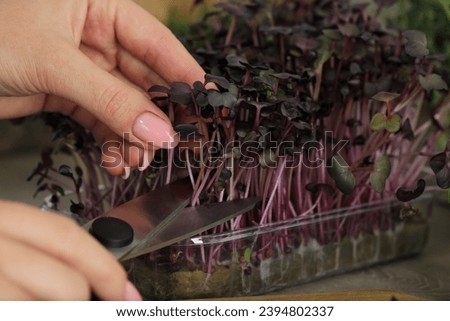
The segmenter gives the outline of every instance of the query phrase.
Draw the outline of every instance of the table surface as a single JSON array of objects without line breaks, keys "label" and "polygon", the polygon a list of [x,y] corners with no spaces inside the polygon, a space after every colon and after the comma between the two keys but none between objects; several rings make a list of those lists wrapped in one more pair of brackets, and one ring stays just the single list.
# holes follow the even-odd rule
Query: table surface
[{"label": "table surface", "polygon": [[[435,202],[430,222],[430,239],[422,254],[410,258],[399,260],[352,272],[326,278],[297,286],[284,289],[273,294],[278,294],[284,297],[289,296],[307,295],[326,293],[347,293],[351,291],[379,290],[405,294],[429,300],[450,300],[450,205],[440,202]],[[41,202],[40,198],[35,199],[31,198],[35,189],[35,185],[25,180],[39,160],[39,153],[25,153],[16,155],[0,155],[0,199],[10,199],[38,206]]]}]

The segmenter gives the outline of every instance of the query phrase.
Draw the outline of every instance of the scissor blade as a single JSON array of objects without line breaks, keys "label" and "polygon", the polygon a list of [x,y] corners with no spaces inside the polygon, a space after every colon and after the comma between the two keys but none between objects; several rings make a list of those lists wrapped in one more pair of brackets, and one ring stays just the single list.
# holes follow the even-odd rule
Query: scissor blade
[{"label": "scissor blade", "polygon": [[[184,179],[163,186],[119,206],[101,216],[118,218],[126,222],[132,227],[134,234],[134,241],[128,246],[116,249],[109,249],[116,258],[121,257],[139,244],[144,243],[158,235],[177,215],[182,210],[187,206],[192,195],[192,185],[188,179]],[[84,225],[84,228],[89,231],[94,219]]]},{"label": "scissor blade", "polygon": [[118,259],[125,260],[145,254],[173,244],[199,234],[250,210],[262,199],[258,197],[243,199],[186,208],[178,213],[175,218],[159,235],[145,243],[141,243],[124,256]]}]

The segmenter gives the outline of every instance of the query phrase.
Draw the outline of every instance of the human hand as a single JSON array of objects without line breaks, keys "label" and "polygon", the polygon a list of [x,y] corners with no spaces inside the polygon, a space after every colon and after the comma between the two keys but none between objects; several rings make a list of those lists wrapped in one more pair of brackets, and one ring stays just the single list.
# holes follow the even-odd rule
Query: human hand
[{"label": "human hand", "polygon": [[[184,81],[190,83],[203,78],[204,72],[170,31],[143,9],[129,0],[65,0],[28,1],[24,0],[5,0],[0,2],[0,118],[13,118],[29,115],[40,111],[59,112],[70,116],[92,132],[96,140],[100,145],[107,141],[121,141],[125,133],[130,133],[130,139],[122,144],[120,152],[128,166],[145,168],[151,161],[155,149],[163,146],[174,145],[174,130],[164,113],[151,103],[144,90],[155,84],[165,85],[174,81]],[[124,174],[124,161],[118,166],[106,168],[112,175]],[[145,147],[145,152],[131,147],[134,141]],[[133,151],[124,154],[124,149]],[[104,154],[104,161],[109,161]]]},{"label": "human hand", "polygon": [[127,275],[117,260],[96,241],[69,219],[60,215],[44,212],[29,206],[0,200],[0,300],[88,300],[93,291],[101,300],[141,300],[140,295],[131,283],[127,282]]}]

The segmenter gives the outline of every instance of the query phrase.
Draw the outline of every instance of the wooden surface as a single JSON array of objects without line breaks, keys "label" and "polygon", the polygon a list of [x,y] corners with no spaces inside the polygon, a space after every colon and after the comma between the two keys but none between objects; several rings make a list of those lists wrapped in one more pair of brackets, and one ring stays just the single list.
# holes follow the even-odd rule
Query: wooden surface
[{"label": "wooden surface", "polygon": [[[369,299],[387,299],[392,294],[399,294],[431,300],[450,300],[450,206],[441,204],[436,202],[430,222],[431,232],[429,242],[421,255],[406,259],[396,261],[366,269],[327,278],[305,284],[284,289],[270,294],[264,298],[268,300],[274,298],[270,295],[284,295],[284,299],[293,298],[310,299],[314,300],[327,297],[332,298],[358,299],[363,296]],[[41,200],[31,198],[35,188],[32,184],[25,182],[26,178],[37,163],[39,158],[38,153],[28,153],[12,156],[0,155],[0,198],[16,200],[36,205],[40,205]]]},{"label": "wooden surface", "polygon": [[234,301],[238,300],[253,301],[388,301],[392,300],[407,301],[419,301],[424,299],[404,293],[384,290],[358,290],[356,291],[343,291],[319,293],[301,294],[296,293],[288,294],[271,294],[256,296],[225,298],[215,299],[211,301]]}]

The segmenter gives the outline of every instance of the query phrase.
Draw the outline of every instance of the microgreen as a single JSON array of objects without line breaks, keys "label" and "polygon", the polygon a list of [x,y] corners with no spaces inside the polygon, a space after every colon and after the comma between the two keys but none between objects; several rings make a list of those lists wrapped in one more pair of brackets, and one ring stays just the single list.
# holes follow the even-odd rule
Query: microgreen
[{"label": "microgreen", "polygon": [[[429,174],[425,169],[428,164],[436,176],[437,188],[449,188],[449,165],[448,151],[439,153],[436,143],[442,133],[449,131],[448,124],[441,115],[448,113],[448,74],[440,72],[435,59],[430,59],[425,34],[416,30],[383,29],[376,19],[369,18],[365,6],[352,5],[349,1],[318,1],[312,6],[306,1],[278,1],[252,0],[244,1],[219,1],[214,12],[191,26],[190,32],[182,40],[206,72],[206,76],[192,84],[176,82],[167,85],[155,84],[148,91],[159,94],[152,101],[170,115],[179,110],[189,116],[189,123],[175,122],[178,117],[171,117],[181,138],[195,140],[201,145],[200,152],[183,143],[172,151],[157,150],[153,164],[144,172],[134,171],[127,181],[111,177],[92,165],[98,162],[100,153],[91,136],[62,116],[48,123],[54,127],[56,139],[62,139],[83,166],[84,176],[65,167],[59,168],[59,173],[69,180],[73,179],[80,198],[73,205],[73,209],[91,218],[101,212],[105,202],[112,207],[182,176],[190,176],[194,190],[190,205],[257,196],[263,198],[261,204],[243,218],[224,224],[210,233],[222,232],[267,224],[300,216],[389,198],[394,194],[399,201],[407,203],[420,196],[426,189],[425,180]],[[39,186],[56,180],[49,172],[57,172],[47,155],[33,174],[41,179]],[[271,241],[263,241],[258,248],[242,250],[243,262],[248,263],[251,255],[266,257],[271,251]],[[352,222],[342,222],[338,232],[327,240],[342,240],[346,223],[353,227]],[[100,193],[97,187],[100,182],[106,182],[106,190]],[[286,235],[279,247],[285,248],[290,236]],[[432,93],[439,93],[430,104]],[[83,184],[77,182],[83,176]]]}]

